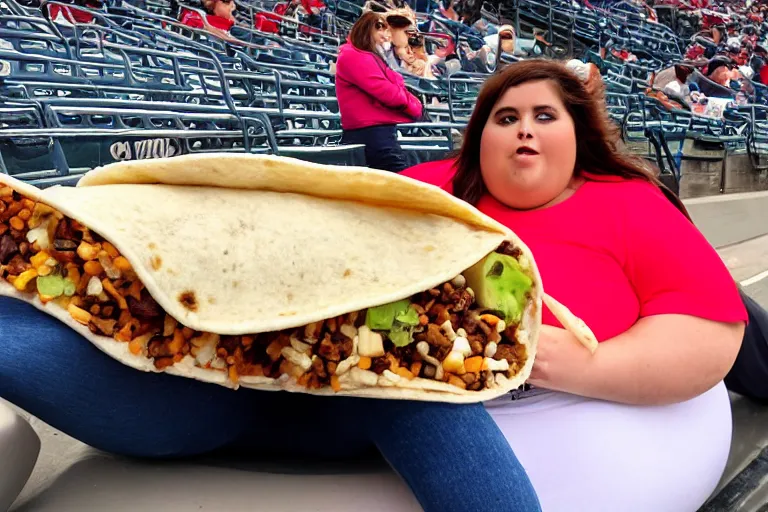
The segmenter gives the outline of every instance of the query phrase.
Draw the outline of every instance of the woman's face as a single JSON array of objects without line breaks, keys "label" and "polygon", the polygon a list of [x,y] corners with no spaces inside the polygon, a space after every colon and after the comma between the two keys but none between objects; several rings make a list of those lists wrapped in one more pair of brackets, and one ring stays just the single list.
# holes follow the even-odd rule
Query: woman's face
[{"label": "woman's face", "polygon": [[391,41],[391,34],[389,26],[382,20],[378,20],[374,26],[372,37],[374,45],[383,45],[386,43]]},{"label": "woman's face", "polygon": [[576,137],[574,124],[552,80],[531,81],[508,89],[493,108],[482,133],[480,148],[480,164],[483,180],[490,193],[499,201],[513,208],[528,209],[550,205],[566,197],[573,176],[576,158]]},{"label": "woman's face", "polygon": [[219,0],[215,2],[213,10],[213,14],[220,17],[227,19],[233,19],[233,13],[236,7],[234,0]]}]

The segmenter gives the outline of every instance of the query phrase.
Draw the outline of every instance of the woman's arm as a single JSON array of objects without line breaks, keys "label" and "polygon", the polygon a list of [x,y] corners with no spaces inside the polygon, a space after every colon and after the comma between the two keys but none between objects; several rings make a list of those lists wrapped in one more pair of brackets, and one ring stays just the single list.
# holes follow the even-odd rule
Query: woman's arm
[{"label": "woman's arm", "polygon": [[422,113],[422,107],[420,101],[407,90],[402,80],[398,83],[390,81],[386,75],[383,62],[377,62],[375,56],[366,55],[361,58],[352,59],[347,62],[337,63],[337,79],[341,79],[353,84],[382,104],[394,110],[399,110],[415,119],[420,117]]},{"label": "woman's arm", "polygon": [[642,318],[627,331],[601,344],[593,356],[567,331],[546,325],[542,327],[538,351],[530,381],[535,386],[611,401],[634,404],[667,404],[688,400],[708,390],[724,378],[734,362],[742,341],[745,326],[743,322],[733,323],[718,322],[687,315],[661,314]]}]

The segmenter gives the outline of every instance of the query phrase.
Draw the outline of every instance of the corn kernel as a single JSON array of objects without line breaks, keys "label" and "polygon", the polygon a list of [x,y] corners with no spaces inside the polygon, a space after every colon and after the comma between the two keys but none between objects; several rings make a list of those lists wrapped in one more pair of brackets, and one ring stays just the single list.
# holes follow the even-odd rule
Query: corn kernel
[{"label": "corn kernel", "polygon": [[133,269],[130,263],[125,257],[121,256],[116,256],[112,264],[118,269],[122,271],[127,271]]},{"label": "corn kernel", "polygon": [[86,261],[88,261],[96,259],[100,248],[96,245],[92,245],[84,241],[80,243],[77,249],[77,253],[80,258]]},{"label": "corn kernel", "polygon": [[469,358],[465,360],[465,371],[472,373],[477,373],[481,371],[483,366],[484,360],[482,356],[475,356]]},{"label": "corn kernel", "polygon": [[7,186],[5,187],[0,187],[0,198],[9,197],[11,197],[13,193],[13,189],[11,187]]},{"label": "corn kernel", "polygon": [[442,364],[444,371],[460,375],[466,372],[464,364],[464,357],[462,353],[453,349],[444,360]]},{"label": "corn kernel", "polygon": [[68,311],[74,320],[84,325],[88,325],[92,317],[90,313],[78,307],[73,304],[69,304]]},{"label": "corn kernel", "polygon": [[23,198],[20,202],[22,206],[24,209],[33,210],[35,205],[35,201],[32,200],[27,198]]},{"label": "corn kernel", "polygon": [[20,291],[25,291],[26,288],[30,281],[37,277],[38,273],[35,269],[31,269],[21,273],[14,281],[13,284],[16,289]]},{"label": "corn kernel", "polygon": [[24,208],[18,213],[18,217],[24,221],[28,221],[32,215],[32,213],[30,209]]},{"label": "corn kernel", "polygon": [[95,260],[91,260],[86,262],[83,267],[86,274],[90,276],[99,276],[103,271],[103,267],[99,262]]},{"label": "corn kernel", "polygon": [[361,356],[357,366],[362,370],[366,370],[370,369],[372,362],[371,358],[369,357]]},{"label": "corn kernel", "polygon": [[15,216],[10,219],[9,223],[12,229],[16,230],[17,231],[21,231],[24,229],[25,225],[24,221],[20,218],[17,216]]},{"label": "corn kernel", "polygon": [[53,269],[49,266],[44,264],[37,269],[39,277],[40,276],[47,276],[51,274]]},{"label": "corn kernel", "polygon": [[108,242],[103,242],[102,245],[103,250],[106,251],[109,256],[113,259],[118,257],[119,256],[119,252],[117,250],[113,245]]},{"label": "corn kernel", "polygon": [[234,366],[230,366],[228,370],[229,377],[230,381],[234,384],[237,384],[239,381],[239,375],[236,368]]},{"label": "corn kernel", "polygon": [[30,262],[34,268],[38,268],[44,265],[46,261],[51,257],[46,251],[42,251],[30,257]]}]

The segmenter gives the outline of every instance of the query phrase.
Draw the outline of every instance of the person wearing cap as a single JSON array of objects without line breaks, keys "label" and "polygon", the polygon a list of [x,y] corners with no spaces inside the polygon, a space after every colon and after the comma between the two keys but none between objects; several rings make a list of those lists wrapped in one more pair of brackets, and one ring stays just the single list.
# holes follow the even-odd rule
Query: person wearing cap
[{"label": "person wearing cap", "polygon": [[336,68],[336,94],[338,101],[343,132],[342,140],[346,144],[365,144],[366,163],[369,167],[396,172],[401,171],[407,167],[405,156],[397,139],[397,124],[413,122],[421,118],[423,110],[421,102],[407,90],[402,75],[390,67],[385,59],[385,54],[391,46],[391,33],[385,17],[381,13],[369,11],[362,14],[350,32],[348,42],[340,47]]},{"label": "person wearing cap", "polygon": [[484,37],[485,44],[489,49],[490,54],[493,55],[494,62],[498,60],[497,56],[501,53],[513,54],[516,47],[516,37],[514,28],[510,25],[502,25],[495,34],[491,34]]},{"label": "person wearing cap", "polygon": [[431,68],[431,65],[423,47],[423,38],[412,35],[408,39],[407,44],[403,46],[395,47],[395,53],[400,62],[400,67],[406,72],[422,78],[433,79],[435,78]]},{"label": "person wearing cap", "polygon": [[409,46],[409,33],[416,31],[416,20],[414,12],[407,8],[388,10],[384,15],[390,30],[391,38],[391,46],[385,57],[385,59],[392,69],[402,72],[403,71],[410,72],[409,66],[403,64],[403,60],[398,53],[404,53]]}]

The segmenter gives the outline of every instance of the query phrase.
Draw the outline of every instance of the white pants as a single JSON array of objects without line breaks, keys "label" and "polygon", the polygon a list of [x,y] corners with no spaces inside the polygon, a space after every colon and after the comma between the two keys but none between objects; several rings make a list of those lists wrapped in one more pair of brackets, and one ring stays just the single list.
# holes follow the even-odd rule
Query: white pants
[{"label": "white pants", "polygon": [[493,401],[486,405],[526,470],[538,495],[544,512],[695,512],[715,489],[724,470],[729,453],[732,429],[730,402],[725,386],[721,383],[709,391],[687,402],[664,406],[631,406],[553,392],[516,401]]}]

